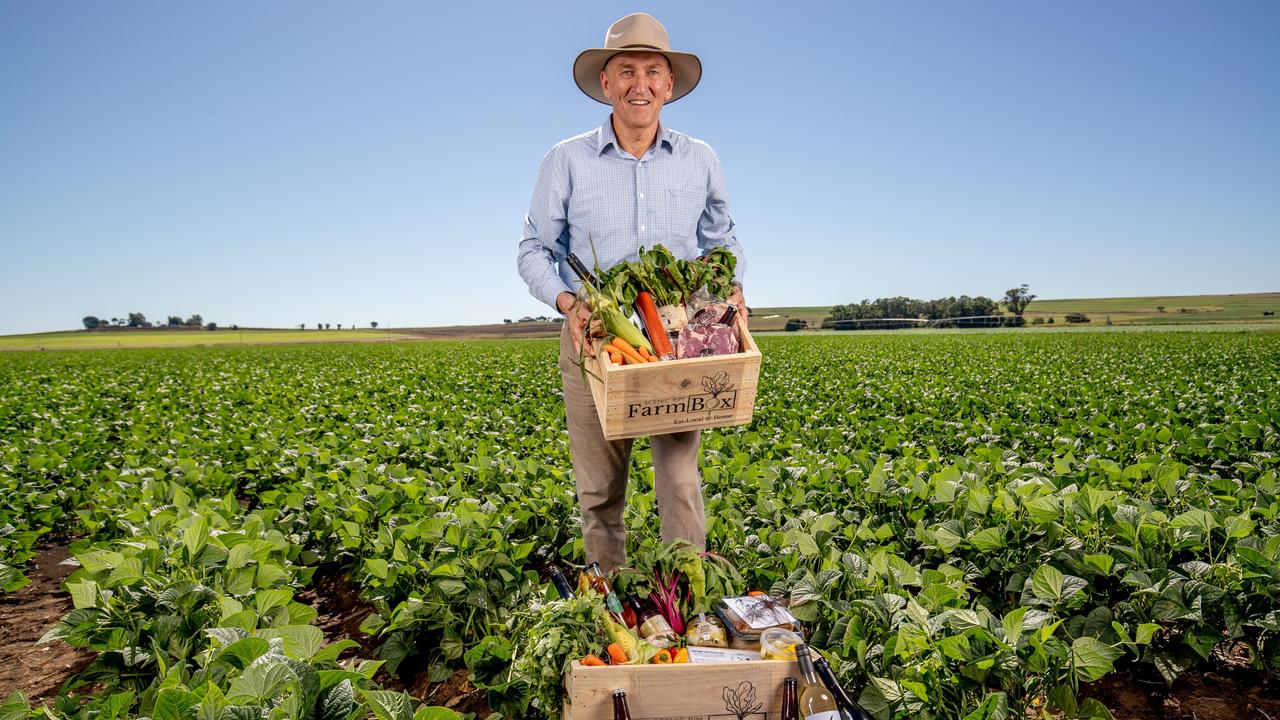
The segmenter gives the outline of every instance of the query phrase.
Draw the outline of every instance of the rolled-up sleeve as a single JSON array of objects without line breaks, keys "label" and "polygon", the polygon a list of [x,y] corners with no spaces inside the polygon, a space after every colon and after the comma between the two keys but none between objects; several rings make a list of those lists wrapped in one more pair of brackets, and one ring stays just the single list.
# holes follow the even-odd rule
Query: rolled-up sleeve
[{"label": "rolled-up sleeve", "polygon": [[741,283],[745,273],[746,263],[742,248],[736,237],[736,229],[735,224],[729,212],[729,200],[724,173],[718,157],[712,152],[708,178],[708,191],[706,207],[698,223],[698,247],[704,252],[716,247],[724,247],[731,251],[737,259],[735,270],[735,280]]},{"label": "rolled-up sleeve", "polygon": [[556,299],[561,292],[574,292],[563,282],[556,265],[568,254],[569,236],[567,221],[567,205],[570,189],[569,175],[561,149],[557,146],[547,153],[541,165],[528,212],[524,220],[523,236],[520,242],[517,261],[519,273],[527,285],[531,295],[557,310]]}]

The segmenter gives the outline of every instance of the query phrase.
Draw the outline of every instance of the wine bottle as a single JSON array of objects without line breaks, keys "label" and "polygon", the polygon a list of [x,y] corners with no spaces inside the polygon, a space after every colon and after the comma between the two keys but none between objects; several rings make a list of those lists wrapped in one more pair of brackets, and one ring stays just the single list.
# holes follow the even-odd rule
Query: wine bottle
[{"label": "wine bottle", "polygon": [[619,597],[598,562],[593,562],[586,567],[584,572],[591,587],[604,597],[606,607],[620,622],[623,615],[623,608]]},{"label": "wine bottle", "polygon": [[594,276],[574,253],[569,253],[565,259],[566,264],[575,272],[584,283],[594,288],[598,288],[599,284],[597,280]]},{"label": "wine bottle", "polygon": [[792,677],[787,677],[784,681],[784,685],[780,720],[799,720],[798,709],[797,682],[796,678]]},{"label": "wine bottle", "polygon": [[863,716],[851,698],[836,678],[832,669],[824,657],[818,656],[813,662],[816,673],[819,678],[831,693],[835,701],[842,720],[863,720]]},{"label": "wine bottle", "polygon": [[562,599],[570,599],[574,597],[574,593],[569,583],[563,573],[558,566],[552,564],[548,572],[550,580]]},{"label": "wine bottle", "polygon": [[822,682],[817,678],[809,647],[801,643],[796,649],[797,660],[802,677],[798,702],[800,719],[805,720],[841,720],[839,710],[833,697]]},{"label": "wine bottle", "polygon": [[613,703],[613,716],[614,720],[631,720],[626,698],[626,693],[624,689],[619,688],[612,691]]}]

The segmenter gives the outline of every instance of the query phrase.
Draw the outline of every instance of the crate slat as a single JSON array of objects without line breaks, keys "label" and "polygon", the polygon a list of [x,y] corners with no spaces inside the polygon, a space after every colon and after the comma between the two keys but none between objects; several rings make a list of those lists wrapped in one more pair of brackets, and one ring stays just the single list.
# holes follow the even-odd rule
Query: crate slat
[{"label": "crate slat", "polygon": [[[588,667],[576,662],[566,676],[566,700],[562,714],[563,720],[609,720],[612,716],[612,690],[620,687],[627,691],[629,709],[633,720],[736,720],[740,717],[756,720],[775,720],[780,714],[784,678],[800,674],[794,661],[761,660],[748,662],[604,667]],[[737,711],[757,706],[753,712],[740,716]]]}]

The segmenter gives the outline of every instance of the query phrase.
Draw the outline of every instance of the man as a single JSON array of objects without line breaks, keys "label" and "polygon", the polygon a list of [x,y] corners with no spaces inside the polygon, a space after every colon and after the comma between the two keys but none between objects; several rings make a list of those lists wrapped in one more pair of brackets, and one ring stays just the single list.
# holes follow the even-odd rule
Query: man
[{"label": "man", "polygon": [[[590,392],[577,365],[590,310],[574,291],[581,283],[563,260],[570,253],[605,270],[620,262],[637,259],[639,248],[663,244],[678,257],[691,259],[722,245],[738,257],[736,276],[740,278],[744,268],[718,158],[707,145],[659,124],[661,107],[691,92],[701,79],[701,63],[695,55],[670,50],[666,29],[650,15],[636,12],[611,25],[604,47],[583,51],[574,63],[575,82],[586,95],[613,108],[602,127],[556,144],[543,159],[519,248],[518,267],[532,294],[565,315],[559,363],[587,558],[611,572],[626,563],[623,513],[632,440],[605,441]],[[651,437],[662,540],[686,539],[705,548],[705,518],[698,465],[699,434],[698,430]],[[730,300],[746,310],[739,282]]]}]

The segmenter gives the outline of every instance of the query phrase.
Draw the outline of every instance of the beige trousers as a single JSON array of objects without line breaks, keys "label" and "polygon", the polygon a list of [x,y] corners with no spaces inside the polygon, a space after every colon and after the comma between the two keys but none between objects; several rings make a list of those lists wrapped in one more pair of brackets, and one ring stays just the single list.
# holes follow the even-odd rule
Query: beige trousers
[{"label": "beige trousers", "polygon": [[[587,562],[599,562],[606,573],[626,565],[626,532],[623,520],[632,440],[607,441],[604,437],[591,393],[582,376],[566,323],[562,331],[559,363],[562,379],[570,447],[582,520],[582,528]],[[700,549],[705,549],[706,523],[698,463],[700,431],[650,436],[655,475],[655,492],[663,542],[686,538]]]}]

